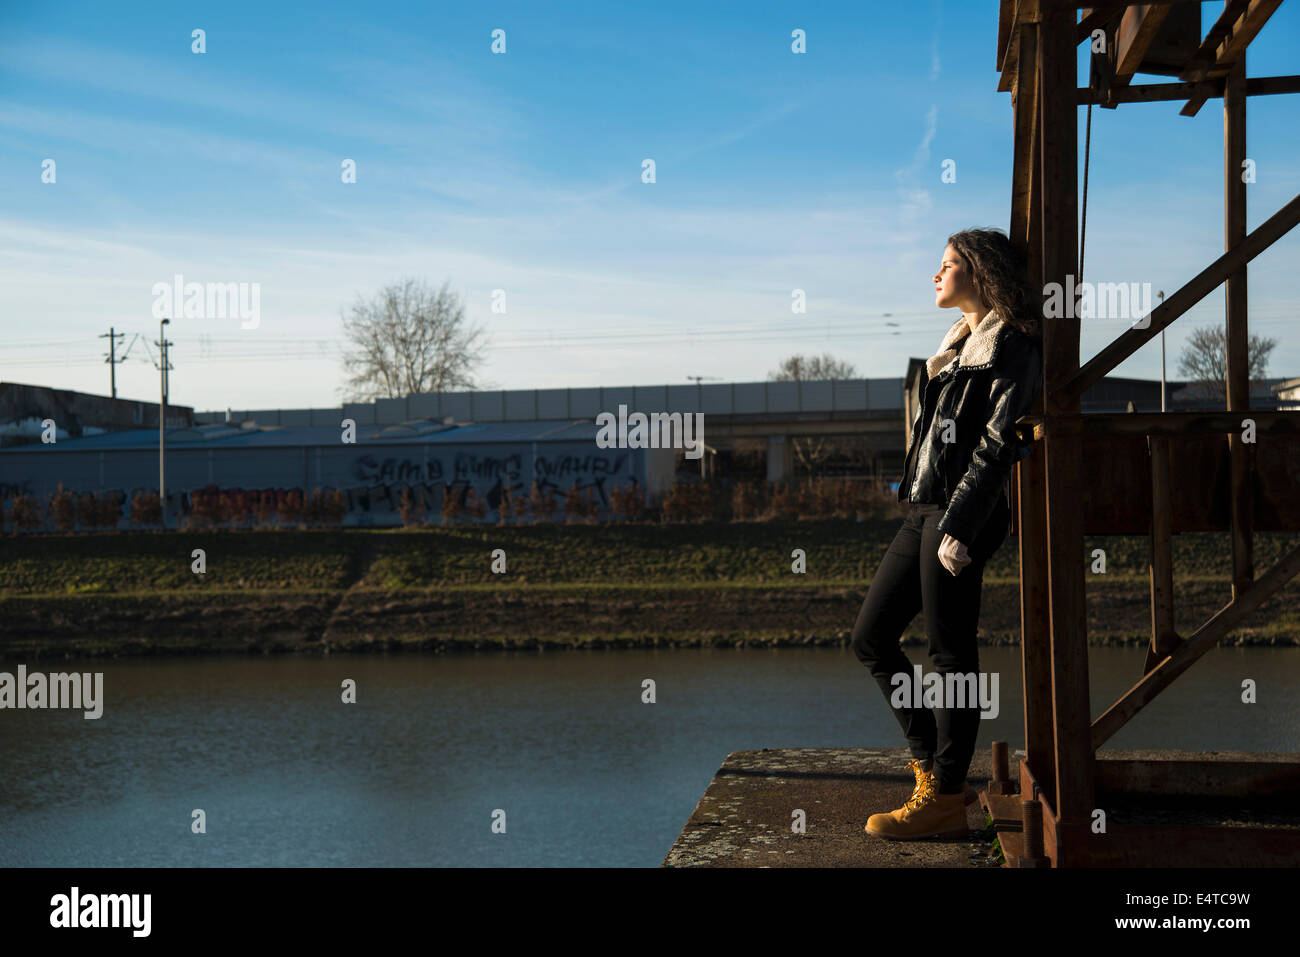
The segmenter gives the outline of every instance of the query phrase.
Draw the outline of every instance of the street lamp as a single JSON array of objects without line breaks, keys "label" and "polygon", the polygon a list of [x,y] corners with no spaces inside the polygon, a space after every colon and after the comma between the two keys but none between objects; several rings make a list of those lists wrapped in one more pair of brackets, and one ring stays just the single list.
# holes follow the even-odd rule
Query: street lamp
[{"label": "street lamp", "polygon": [[[1161,383],[1161,411],[1166,412],[1166,390],[1165,367],[1165,333],[1162,327],[1161,334],[1162,368]],[[1158,290],[1157,294],[1160,300],[1160,305],[1163,306],[1164,292]]]},{"label": "street lamp", "polygon": [[165,466],[165,436],[164,432],[165,424],[166,390],[166,351],[165,326],[169,323],[169,319],[163,318],[160,323],[160,401],[159,424],[159,491],[161,522],[162,530],[166,529]]}]

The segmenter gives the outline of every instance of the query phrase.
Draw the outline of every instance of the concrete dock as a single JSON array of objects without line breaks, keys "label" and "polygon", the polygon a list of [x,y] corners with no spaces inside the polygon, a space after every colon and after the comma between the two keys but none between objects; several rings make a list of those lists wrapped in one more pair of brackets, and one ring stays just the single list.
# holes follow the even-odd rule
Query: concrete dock
[{"label": "concrete dock", "polygon": [[[988,862],[992,843],[984,841],[985,811],[977,800],[966,808],[971,838],[942,841],[888,841],[867,835],[863,829],[870,814],[899,808],[912,792],[915,781],[906,764],[910,756],[906,748],[793,748],[729,753],[663,862],[663,867],[996,867]],[[967,779],[976,792],[985,787],[991,775],[988,747],[977,747]],[[792,832],[793,812],[799,808],[805,813],[806,834]]]},{"label": "concrete dock", "polygon": [[[906,748],[791,748],[729,753],[664,860],[664,867],[999,867],[992,855],[992,836],[985,840],[986,810],[979,799],[967,806],[968,839],[891,842],[865,834],[863,827],[870,814],[900,807],[915,786]],[[1300,809],[1292,795],[1300,771],[1294,753],[1109,749],[1098,752],[1098,780],[1113,778],[1122,765],[1136,763],[1141,773],[1124,772],[1135,793],[1097,792],[1113,827],[1169,828],[1167,838],[1161,837],[1123,866],[1162,866],[1174,845],[1217,840],[1242,847],[1230,866],[1296,866],[1292,858],[1273,847],[1300,830]],[[998,798],[983,797],[1016,820],[1002,835],[1009,861],[1021,854],[1019,797]],[[967,781],[976,792],[985,791],[992,776],[990,747],[977,745]],[[1185,781],[1189,794],[1166,793],[1173,776]],[[792,830],[793,812],[804,811],[805,834]],[[1015,769],[1024,752],[1012,750],[1007,757]]]}]

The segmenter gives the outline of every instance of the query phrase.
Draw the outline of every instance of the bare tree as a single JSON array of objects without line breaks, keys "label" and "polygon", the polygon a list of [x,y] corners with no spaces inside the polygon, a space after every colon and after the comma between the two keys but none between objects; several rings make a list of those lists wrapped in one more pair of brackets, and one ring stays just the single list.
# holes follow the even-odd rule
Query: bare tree
[{"label": "bare tree", "polygon": [[369,300],[359,296],[351,308],[351,317],[343,317],[344,330],[354,350],[344,354],[344,365],[352,374],[347,382],[352,391],[351,401],[400,397],[412,394],[474,387],[471,371],[482,360],[479,350],[479,337],[485,333],[481,328],[464,328],[464,308],[457,293],[449,292],[446,281],[436,293],[424,282],[406,277],[388,285]]},{"label": "bare tree", "polygon": [[852,364],[835,359],[827,353],[820,357],[792,356],[786,359],[777,370],[768,374],[769,381],[811,381],[856,378],[856,371]]},{"label": "bare tree", "polygon": [[[1222,324],[1196,328],[1190,335],[1179,358],[1179,373],[1191,382],[1183,393],[1227,403],[1226,364],[1226,329]],[[1276,340],[1250,335],[1248,349],[1248,378],[1253,383],[1263,379],[1267,368],[1269,354],[1277,344]]]},{"label": "bare tree", "polygon": [[[836,379],[850,379],[856,377],[855,367],[850,363],[836,359],[828,353],[819,356],[806,357],[799,355],[788,357],[776,370],[768,373],[769,381],[822,381]],[[818,468],[838,450],[842,451],[845,443],[829,436],[800,437],[791,437],[792,451],[795,458],[804,469],[815,474]],[[855,452],[860,442],[850,444]]]}]

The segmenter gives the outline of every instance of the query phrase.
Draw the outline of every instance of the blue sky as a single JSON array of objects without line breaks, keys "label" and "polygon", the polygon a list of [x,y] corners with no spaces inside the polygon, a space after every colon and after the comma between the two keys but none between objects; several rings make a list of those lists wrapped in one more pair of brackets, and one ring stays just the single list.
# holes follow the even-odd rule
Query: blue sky
[{"label": "blue sky", "polygon": [[[476,379],[484,389],[677,383],[694,374],[726,381],[762,381],[787,355],[830,352],[865,376],[903,376],[909,356],[930,356],[958,313],[934,308],[931,278],[948,235],[961,227],[1009,225],[1011,97],[995,89],[996,1],[977,2],[708,4],[520,3],[61,3],[0,1],[0,379],[108,393],[107,329],[156,340],[152,286],[181,273],[187,281],[259,283],[261,324],[248,330],[236,319],[174,319],[170,399],[197,409],[331,406],[342,398],[343,309],[402,275],[450,285],[489,340]],[[1213,99],[1191,120],[1173,102],[1094,109],[1085,279],[1149,283],[1169,294],[1222,252],[1222,110]],[[1250,98],[1248,150],[1258,174],[1248,190],[1251,229],[1300,190],[1300,95]],[[1293,232],[1249,267],[1252,332],[1278,339],[1267,374],[1300,376],[1300,343],[1288,335],[1300,237]],[[1293,74],[1300,49],[1300,3],[1284,3],[1251,48],[1249,76]],[[158,376],[140,340],[117,373],[120,396],[156,397]],[[1169,372],[1190,329],[1224,320],[1221,289],[1168,331]],[[1084,321],[1082,355],[1090,358],[1127,323]],[[1119,368],[1119,374],[1159,378],[1158,338]],[[791,290],[806,290],[808,313],[791,314]],[[807,54],[790,52],[793,29],[807,31]],[[356,160],[357,183],[340,182],[342,160]],[[191,53],[192,29],[205,29],[207,53]],[[505,289],[507,314],[491,312],[492,290]],[[641,183],[641,161],[655,160],[657,183]],[[506,54],[491,53],[491,32],[506,30]],[[41,183],[41,162],[56,160],[57,182]],[[943,160],[956,161],[956,183],[941,182]],[[1206,3],[1201,14],[1207,27],[1223,4]]]}]

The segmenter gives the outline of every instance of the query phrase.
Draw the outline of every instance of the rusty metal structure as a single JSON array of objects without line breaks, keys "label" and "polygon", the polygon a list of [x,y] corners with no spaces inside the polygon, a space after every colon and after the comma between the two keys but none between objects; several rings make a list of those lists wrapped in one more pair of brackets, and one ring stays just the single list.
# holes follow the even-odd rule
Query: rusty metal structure
[{"label": "rusty metal structure", "polygon": [[[997,58],[1001,90],[1012,94],[1014,157],[1010,236],[1027,254],[1032,279],[1042,287],[1080,277],[1078,108],[1089,104],[1111,109],[1133,102],[1183,101],[1182,115],[1195,115],[1209,100],[1223,99],[1225,252],[1082,366],[1079,318],[1044,318],[1044,387],[1040,407],[1017,426],[1035,452],[1015,467],[1013,513],[1019,533],[1026,754],[1019,764],[1019,794],[1006,772],[1005,742],[994,743],[994,780],[980,797],[997,824],[1008,867],[1292,865],[1300,863],[1300,829],[1281,827],[1134,827],[1110,823],[1099,833],[1094,811],[1127,796],[1171,801],[1193,796],[1300,798],[1300,760],[1170,761],[1098,760],[1097,749],[1300,570],[1299,546],[1257,578],[1252,557],[1252,532],[1300,530],[1300,412],[1250,410],[1248,376],[1247,264],[1300,221],[1299,195],[1250,232],[1246,227],[1246,103],[1249,96],[1300,92],[1300,76],[1247,78],[1245,52],[1282,0],[1231,0],[1202,37],[1200,0],[1082,4],[1064,0],[1001,0]],[[1080,414],[1081,393],[1225,282],[1227,393],[1226,412]],[[1130,689],[1093,719],[1089,695],[1084,536],[1089,533],[1150,535],[1151,640],[1143,672]],[[1171,534],[1186,531],[1231,531],[1232,600],[1186,637],[1175,633]],[[1090,86],[1077,88],[1079,44],[1089,44]],[[1131,80],[1136,72],[1176,77],[1172,82],[1136,86]]]}]

